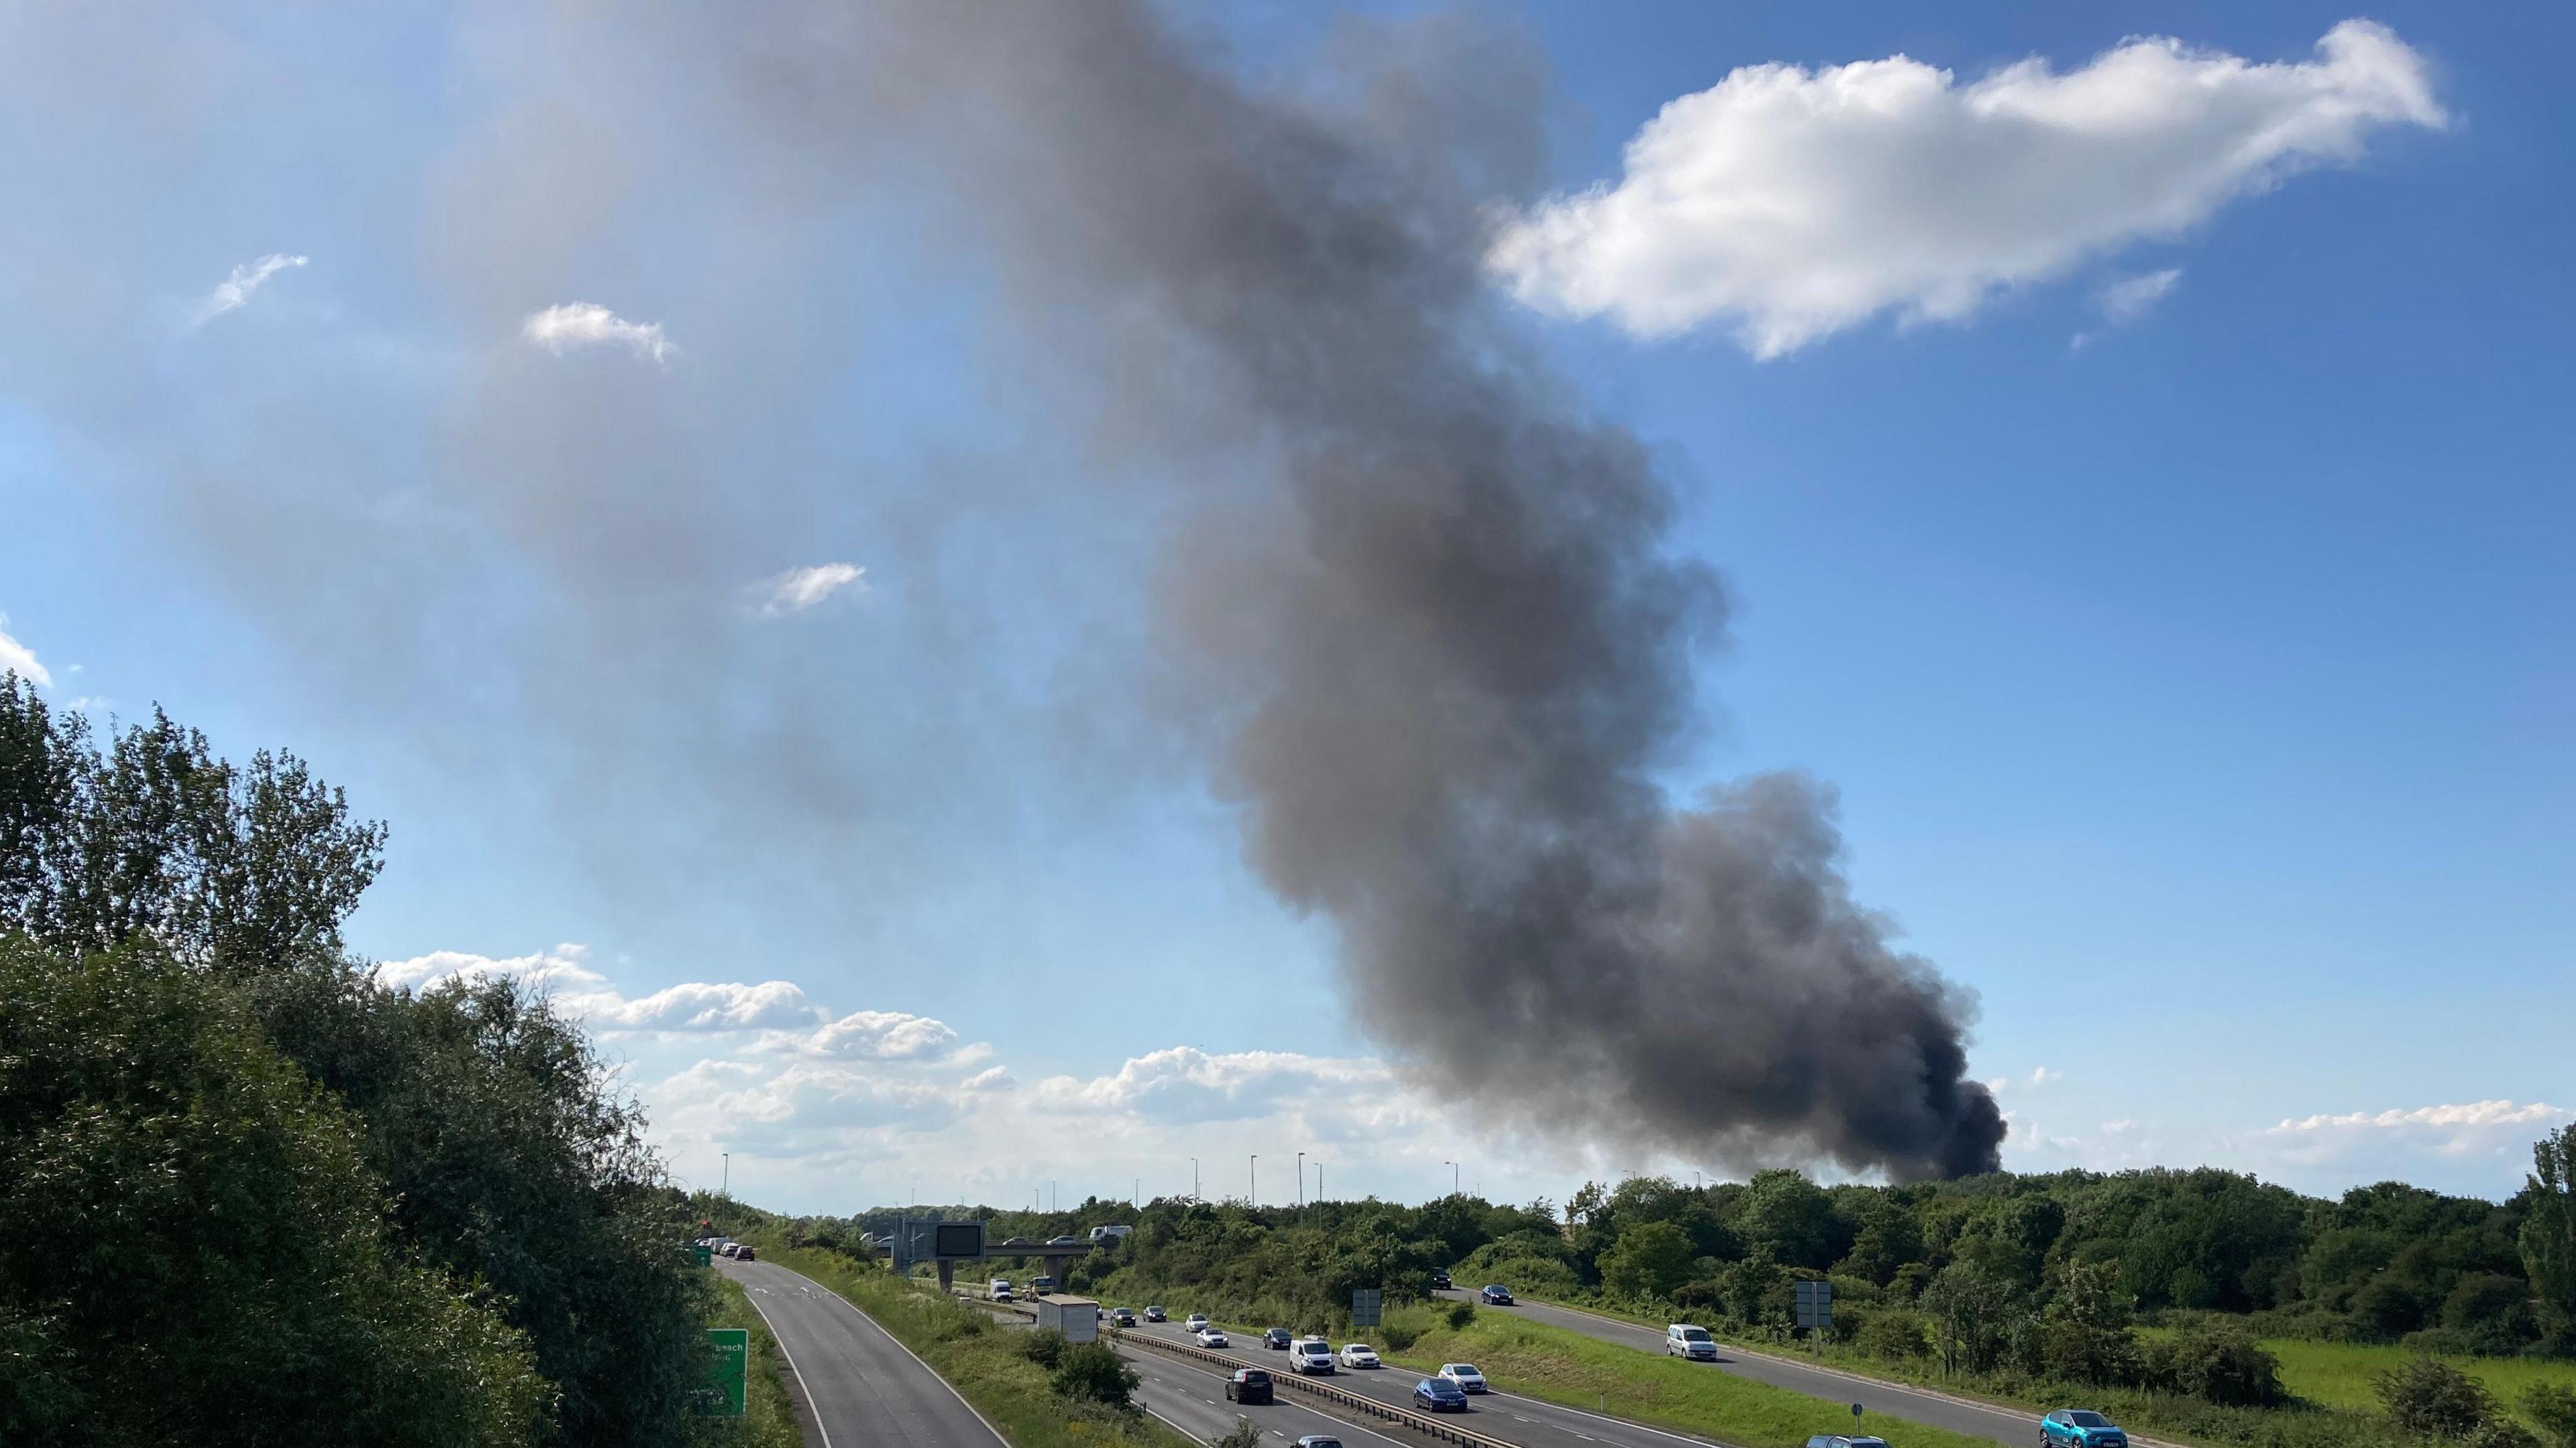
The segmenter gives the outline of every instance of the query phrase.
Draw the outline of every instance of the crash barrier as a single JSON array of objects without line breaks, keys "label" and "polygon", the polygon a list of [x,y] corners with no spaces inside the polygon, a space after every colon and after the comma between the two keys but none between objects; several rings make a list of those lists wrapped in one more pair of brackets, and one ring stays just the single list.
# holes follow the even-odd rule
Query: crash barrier
[{"label": "crash barrier", "polygon": [[[1354,1413],[1403,1426],[1461,1448],[1519,1448],[1515,1444],[1437,1416],[1399,1407],[1297,1373],[1271,1372],[1272,1382],[1322,1399]],[[1133,1344],[1228,1370],[1260,1366],[1218,1352],[1112,1327],[1110,1337],[1120,1344]]]}]

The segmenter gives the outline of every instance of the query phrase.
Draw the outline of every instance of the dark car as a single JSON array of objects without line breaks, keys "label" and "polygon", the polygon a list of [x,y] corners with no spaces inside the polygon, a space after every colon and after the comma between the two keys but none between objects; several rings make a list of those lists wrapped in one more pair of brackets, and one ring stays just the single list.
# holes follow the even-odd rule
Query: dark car
[{"label": "dark car", "polygon": [[1431,1275],[1431,1286],[1436,1290],[1450,1290],[1454,1286],[1450,1274],[1446,1271],[1434,1271]]},{"label": "dark car", "polygon": [[1226,1399],[1241,1404],[1269,1404],[1273,1402],[1273,1383],[1267,1372],[1256,1368],[1237,1369],[1226,1381]]},{"label": "dark car", "polygon": [[2126,1433],[2102,1414],[2094,1410],[2062,1409],[2047,1414],[2041,1421],[2043,1448],[2127,1448]]},{"label": "dark car", "polygon": [[1431,1412],[1452,1411],[1466,1411],[1469,1406],[1468,1395],[1454,1383],[1439,1378],[1426,1378],[1417,1382],[1412,1394],[1414,1405]]},{"label": "dark car", "polygon": [[1149,1305],[1144,1310],[1143,1317],[1146,1322],[1155,1323],[1163,1323],[1168,1321],[1165,1309],[1157,1305]]},{"label": "dark car", "polygon": [[1130,1309],[1122,1307],[1111,1311],[1110,1320],[1115,1327],[1130,1328],[1137,1326],[1137,1315]]},{"label": "dark car", "polygon": [[1287,1329],[1280,1327],[1274,1327],[1263,1333],[1263,1347],[1272,1350],[1285,1350],[1291,1345],[1292,1337]]},{"label": "dark car", "polygon": [[756,1252],[754,1248],[746,1243],[737,1247],[733,1255],[737,1260],[744,1261],[756,1260]]},{"label": "dark car", "polygon": [[1032,1245],[1029,1239],[1023,1236],[1015,1236],[1004,1240],[997,1245],[1004,1247],[1020,1247]]},{"label": "dark car", "polygon": [[1487,1305],[1514,1305],[1514,1298],[1507,1288],[1499,1284],[1489,1284],[1482,1288],[1480,1296],[1483,1303]]}]

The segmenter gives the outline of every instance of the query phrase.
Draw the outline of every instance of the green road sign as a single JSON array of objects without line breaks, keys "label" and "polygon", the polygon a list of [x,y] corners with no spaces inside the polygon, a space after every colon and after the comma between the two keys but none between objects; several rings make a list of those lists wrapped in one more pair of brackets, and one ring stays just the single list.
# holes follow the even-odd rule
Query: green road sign
[{"label": "green road sign", "polygon": [[701,1243],[692,1243],[682,1249],[691,1254],[694,1264],[702,1267],[711,1265],[713,1249]]},{"label": "green road sign", "polygon": [[706,1384],[695,1393],[696,1411],[705,1416],[742,1417],[747,1415],[746,1384],[749,1333],[745,1328],[712,1328],[707,1330],[714,1360]]}]

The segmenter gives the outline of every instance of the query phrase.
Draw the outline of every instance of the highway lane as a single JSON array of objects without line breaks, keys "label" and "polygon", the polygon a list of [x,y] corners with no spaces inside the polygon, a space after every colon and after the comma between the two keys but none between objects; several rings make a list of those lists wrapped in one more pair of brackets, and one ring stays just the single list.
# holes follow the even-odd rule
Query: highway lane
[{"label": "highway lane", "polygon": [[[1710,1441],[1612,1417],[1568,1408],[1503,1391],[1471,1396],[1469,1412],[1455,1415],[1471,1428],[1528,1448],[1681,1448]],[[1375,1370],[1338,1370],[1323,1381],[1397,1406],[1412,1407],[1411,1391],[1421,1374],[1393,1366]],[[1229,1347],[1220,1351],[1247,1364],[1267,1368],[1276,1376],[1283,1375],[1285,1353],[1262,1348],[1256,1334],[1232,1334]],[[1185,1344],[1193,1341],[1176,1323],[1143,1326],[1133,1332]]]},{"label": "highway lane", "polygon": [[[1825,1366],[1807,1364],[1722,1344],[1717,1369],[1809,1396],[1847,1405],[1858,1402],[1869,1415],[1925,1424],[2024,1448],[2039,1437],[2037,1414],[1973,1403],[1929,1391],[1885,1383]],[[1571,1309],[1524,1301],[1513,1307],[1482,1310],[1517,1314],[1596,1339],[1659,1354],[1665,1351],[1662,1331]],[[1455,1300],[1474,1301],[1471,1293],[1461,1290],[1437,1294]]]},{"label": "highway lane", "polygon": [[931,1369],[845,1299],[806,1278],[775,1264],[717,1259],[716,1268],[743,1284],[801,1381],[827,1448],[1007,1448],[998,1435]]}]

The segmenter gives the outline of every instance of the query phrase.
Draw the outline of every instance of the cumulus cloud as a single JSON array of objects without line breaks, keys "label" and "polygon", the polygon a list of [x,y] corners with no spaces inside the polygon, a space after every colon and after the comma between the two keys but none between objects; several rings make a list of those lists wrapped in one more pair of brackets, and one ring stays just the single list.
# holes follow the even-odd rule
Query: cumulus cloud
[{"label": "cumulus cloud", "polygon": [[241,308],[263,284],[279,271],[306,266],[310,260],[306,256],[271,253],[235,267],[224,282],[218,284],[199,306],[192,325],[201,325],[217,316]]},{"label": "cumulus cloud", "polygon": [[848,562],[832,562],[812,566],[789,569],[754,586],[758,614],[767,618],[808,610],[844,590],[866,593],[865,568]]},{"label": "cumulus cloud", "polygon": [[622,319],[605,306],[578,302],[552,306],[527,316],[521,332],[524,339],[558,355],[600,345],[623,345],[640,357],[665,365],[680,349],[665,339],[660,323],[638,323]]},{"label": "cumulus cloud", "polygon": [[2425,59],[2383,25],[2350,19],[2327,32],[2308,61],[2261,64],[2159,38],[2133,39],[2066,74],[2034,57],[1959,86],[1950,72],[1901,56],[1812,71],[1785,63],[1738,68],[1713,88],[1672,101],[1628,143],[1621,180],[1545,202],[1505,223],[1488,262],[1524,302],[1557,315],[1610,317],[1633,334],[1655,338],[1722,324],[1755,356],[1775,357],[1885,312],[1907,321],[1965,319],[2000,291],[2060,276],[2086,259],[2200,226],[2231,200],[2265,191],[2305,168],[2354,162],[2383,127],[2447,125]]},{"label": "cumulus cloud", "polygon": [[756,984],[693,982],[676,985],[639,998],[626,998],[589,964],[587,947],[570,943],[520,957],[496,958],[447,950],[378,966],[378,977],[388,985],[420,989],[451,979],[515,978],[543,992],[595,1031],[717,1032],[777,1029],[808,1025],[821,1016],[797,985],[777,979]]},{"label": "cumulus cloud", "polygon": [[936,1019],[898,1012],[860,1010],[837,1018],[809,1032],[779,1035],[772,1038],[770,1045],[810,1056],[889,1061],[922,1061],[946,1058],[960,1053],[960,1036],[950,1026]]},{"label": "cumulus cloud", "polygon": [[36,685],[50,687],[53,682],[51,673],[40,661],[34,651],[6,631],[6,615],[0,615],[0,673],[11,672]]},{"label": "cumulus cloud", "polygon": [[1261,1051],[1213,1054],[1191,1047],[1175,1047],[1128,1059],[1116,1073],[1085,1079],[1062,1075],[1042,1081],[1035,1090],[1036,1103],[1047,1110],[1119,1113],[1166,1122],[1206,1122],[1264,1117],[1329,1096],[1350,1104],[1391,1102],[1403,1094],[1390,1066],[1376,1060],[1316,1057],[1294,1053]]}]

